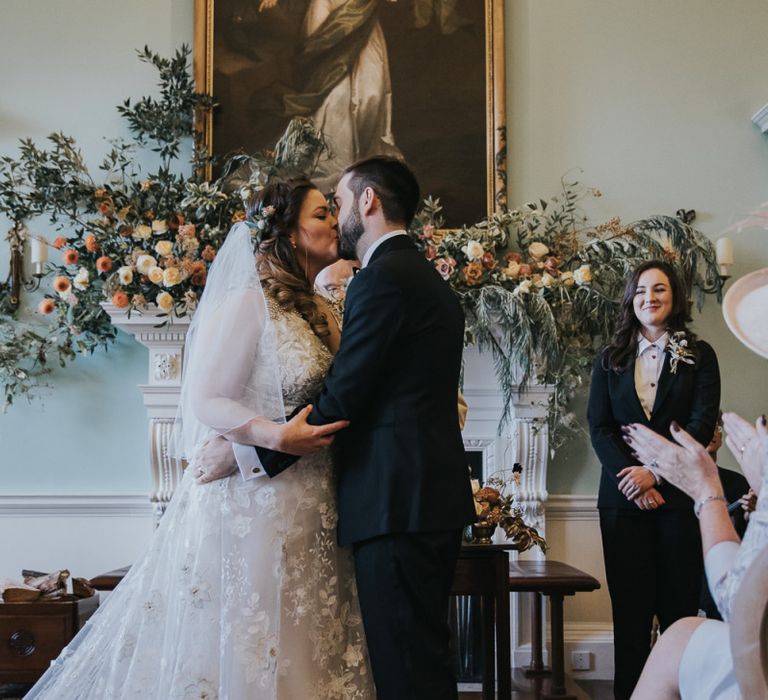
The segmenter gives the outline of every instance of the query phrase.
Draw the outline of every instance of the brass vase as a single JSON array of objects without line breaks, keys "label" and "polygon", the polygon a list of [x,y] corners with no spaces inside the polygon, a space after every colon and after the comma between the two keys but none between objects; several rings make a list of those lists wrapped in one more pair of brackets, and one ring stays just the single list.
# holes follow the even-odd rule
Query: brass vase
[{"label": "brass vase", "polygon": [[483,519],[472,524],[473,544],[491,544],[491,538],[496,526]]}]

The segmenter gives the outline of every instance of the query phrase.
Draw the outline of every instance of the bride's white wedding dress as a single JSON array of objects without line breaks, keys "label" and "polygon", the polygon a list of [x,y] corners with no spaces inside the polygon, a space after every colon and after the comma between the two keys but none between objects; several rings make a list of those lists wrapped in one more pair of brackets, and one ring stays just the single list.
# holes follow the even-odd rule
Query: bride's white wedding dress
[{"label": "bride's white wedding dress", "polygon": [[[127,698],[149,700],[371,700],[375,697],[356,594],[351,553],[336,546],[335,482],[328,451],[303,458],[276,479],[260,478],[245,481],[239,475],[201,486],[186,472],[145,554],[28,695],[31,700],[109,700]],[[298,313],[286,313],[267,302],[277,338],[283,396],[287,411],[308,401],[320,388],[332,360],[329,352]]]}]

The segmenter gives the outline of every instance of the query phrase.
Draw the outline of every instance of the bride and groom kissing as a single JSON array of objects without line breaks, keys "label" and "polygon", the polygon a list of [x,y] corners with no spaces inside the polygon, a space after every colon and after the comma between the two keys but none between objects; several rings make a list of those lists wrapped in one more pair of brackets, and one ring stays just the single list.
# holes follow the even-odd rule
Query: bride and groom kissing
[{"label": "bride and groom kissing", "polygon": [[[406,234],[421,196],[413,172],[400,160],[377,156],[348,167],[333,196],[339,222],[319,190],[307,181],[275,182],[251,197],[247,224],[235,225],[212,265],[204,294],[189,332],[177,435],[180,452],[191,462],[149,547],[101,609],[27,696],[33,698],[275,699],[446,700],[457,697],[447,622],[449,595],[463,527],[475,519],[456,402],[463,345],[464,318],[456,297]],[[316,274],[340,256],[363,262],[347,289],[343,318],[311,290]]]}]

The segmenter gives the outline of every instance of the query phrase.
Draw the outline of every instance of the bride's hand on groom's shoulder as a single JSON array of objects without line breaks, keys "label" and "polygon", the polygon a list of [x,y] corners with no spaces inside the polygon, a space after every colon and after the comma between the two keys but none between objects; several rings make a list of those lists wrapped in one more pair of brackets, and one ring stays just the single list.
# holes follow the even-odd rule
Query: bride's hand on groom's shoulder
[{"label": "bride's hand on groom's shoulder", "polygon": [[334,439],[335,433],[349,425],[349,421],[342,420],[324,425],[317,426],[309,424],[307,420],[312,410],[311,404],[301,409],[287,422],[279,427],[277,443],[274,449],[285,453],[300,456],[311,454],[331,445]]}]

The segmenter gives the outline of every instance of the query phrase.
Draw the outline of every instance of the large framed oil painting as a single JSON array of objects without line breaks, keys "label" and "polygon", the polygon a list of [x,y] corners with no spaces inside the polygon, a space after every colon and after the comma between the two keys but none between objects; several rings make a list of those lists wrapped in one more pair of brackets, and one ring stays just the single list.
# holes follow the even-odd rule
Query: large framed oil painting
[{"label": "large framed oil painting", "polygon": [[328,147],[312,177],[324,191],[332,191],[342,168],[358,159],[381,153],[404,157],[417,174],[424,194],[439,197],[445,209],[447,227],[474,223],[506,203],[504,32],[504,0],[195,0],[195,74],[199,89],[214,96],[218,107],[201,129],[214,156],[240,151],[251,153],[272,146],[293,116],[310,116],[323,131]]}]

